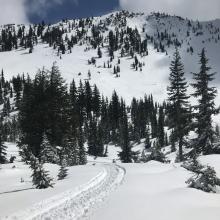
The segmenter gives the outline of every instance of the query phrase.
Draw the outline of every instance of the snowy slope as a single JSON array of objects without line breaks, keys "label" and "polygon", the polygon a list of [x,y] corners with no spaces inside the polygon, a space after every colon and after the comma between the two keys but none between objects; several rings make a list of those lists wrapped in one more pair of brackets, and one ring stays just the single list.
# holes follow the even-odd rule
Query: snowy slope
[{"label": "snowy slope", "polygon": [[35,219],[78,219],[83,216],[88,214],[89,209],[96,205],[120,185],[123,180],[125,172],[121,167],[110,163],[97,163],[95,166],[93,162],[85,166],[70,167],[68,171],[68,177],[61,181],[57,181],[57,176],[59,167],[57,165],[47,164],[45,168],[50,171],[50,174],[53,178],[55,183],[54,188],[39,190],[33,188],[31,180],[31,169],[20,161],[17,148],[14,144],[7,143],[8,149],[8,158],[12,155],[17,156],[16,163],[1,165],[0,172],[0,219],[18,219],[22,220]]},{"label": "snowy slope", "polygon": [[[33,188],[31,178],[31,171],[28,166],[24,165],[20,160],[18,156],[18,150],[15,144],[7,143],[8,149],[8,157],[13,156],[17,157],[15,163],[9,164],[1,165],[0,170],[0,219],[4,216],[11,214],[20,210],[26,209],[39,202],[43,200],[76,187],[87,182],[95,176],[102,172],[102,167],[89,165],[87,166],[71,167],[69,170],[69,175],[67,180],[57,182],[57,176],[59,168],[57,165],[46,164],[46,169],[50,171],[50,175],[54,178],[54,182],[56,183],[56,187],[44,190],[37,190]],[[21,178],[23,180],[21,183]]]},{"label": "snowy slope", "polygon": [[95,211],[91,218],[93,220],[110,220],[114,219],[121,220],[123,219],[130,220],[136,219],[141,220],[187,220],[205,220],[209,219],[214,220],[218,220],[220,215],[220,194],[209,194],[193,189],[187,188],[185,182],[192,174],[175,164],[162,164],[158,162],[152,161],[146,164],[134,164],[124,165],[127,171],[126,177],[124,183],[116,192],[112,193],[106,203],[102,207]]},{"label": "snowy slope", "polygon": [[[3,68],[8,79],[17,74],[28,73],[32,76],[36,73],[38,69],[43,67],[50,68],[53,62],[56,61],[64,77],[68,83],[74,78],[76,81],[88,79],[88,71],[90,70],[92,75],[91,79],[91,83],[96,83],[104,95],[111,96],[114,89],[129,103],[133,97],[143,97],[145,93],[148,94],[152,93],[157,101],[163,101],[166,97],[166,89],[168,84],[169,68],[169,64],[171,60],[174,48],[173,44],[167,49],[168,55],[157,51],[149,40],[148,50],[149,56],[143,57],[138,57],[139,61],[146,64],[143,68],[143,72],[135,71],[130,67],[133,61],[128,57],[121,58],[121,71],[119,79],[114,77],[112,69],[103,68],[103,63],[109,60],[107,48],[103,49],[103,57],[97,60],[96,66],[88,65],[88,60],[93,57],[97,57],[97,50],[93,49],[86,44],[79,45],[74,46],[72,53],[63,55],[61,60],[56,51],[51,48],[46,44],[39,44],[34,47],[34,52],[30,55],[27,50],[20,49],[9,52],[0,52],[0,68]],[[198,22],[190,21],[192,26],[188,26],[189,20],[184,19],[177,17],[164,15],[126,14],[126,19],[127,23],[125,28],[130,27],[134,29],[137,28],[143,40],[147,35],[154,37],[155,42],[159,42],[158,33],[166,31],[173,41],[176,39],[183,44],[180,49],[184,62],[187,76],[191,83],[191,72],[198,70],[198,54],[204,46],[207,50],[207,54],[210,59],[210,63],[214,70],[217,74],[215,83],[220,89],[220,65],[219,61],[220,47],[219,32],[220,24],[220,20],[205,22],[201,22],[198,28]],[[116,21],[114,17],[116,13],[94,18],[93,24],[97,24],[108,21],[108,30],[102,32],[103,38],[108,35],[109,30],[115,30],[115,28],[120,28],[120,22]],[[71,21],[56,24],[53,26],[67,27],[68,23],[72,24],[72,19]],[[117,64],[117,57],[120,57],[119,51],[115,53],[115,58],[112,64],[113,66]],[[194,51],[192,54],[186,50],[192,45]],[[91,27],[85,27],[88,32],[88,37],[91,33]],[[66,35],[77,33],[75,29]],[[166,43],[166,38],[163,42],[164,46]],[[220,99],[218,96],[218,104],[220,104]],[[86,47],[90,49],[85,51]],[[187,36],[187,30],[189,33]]]},{"label": "snowy slope", "polygon": [[[206,219],[218,220],[220,213],[220,194],[206,193],[195,189],[187,188],[185,181],[193,174],[183,168],[178,164],[173,163],[169,164],[163,164],[155,161],[151,161],[145,164],[121,164],[118,166],[111,163],[113,158],[117,159],[117,153],[118,149],[110,146],[109,151],[110,153],[109,158],[104,159],[104,164],[100,158],[96,161],[89,157],[90,163],[85,166],[78,166],[69,168],[69,174],[66,180],[56,182],[56,176],[58,171],[58,167],[47,163],[46,168],[54,178],[55,183],[54,188],[43,190],[32,189],[29,168],[20,162],[19,156],[15,163],[1,166],[0,177],[0,219],[8,220],[15,219],[27,220],[40,219],[92,219],[97,220],[101,219],[132,220],[134,219],[143,220],[147,218],[160,220],[208,220]],[[219,155],[200,156],[200,161],[204,164],[209,164],[215,168],[219,177],[220,177],[219,163],[220,159]],[[12,144],[7,143],[9,155],[17,155],[17,148]],[[20,181],[21,177],[25,180],[22,184]],[[136,146],[136,150],[142,146]],[[17,167],[12,168],[13,164]]]}]

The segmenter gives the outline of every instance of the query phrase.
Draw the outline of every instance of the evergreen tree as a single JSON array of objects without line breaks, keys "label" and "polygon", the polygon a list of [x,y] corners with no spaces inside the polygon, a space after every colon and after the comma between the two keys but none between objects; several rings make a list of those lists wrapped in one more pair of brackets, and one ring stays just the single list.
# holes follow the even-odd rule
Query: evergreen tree
[{"label": "evergreen tree", "polygon": [[0,83],[0,105],[4,104],[3,103],[3,92],[2,83]]},{"label": "evergreen tree", "polygon": [[198,98],[198,105],[193,107],[198,111],[195,113],[196,123],[196,131],[198,135],[195,144],[195,150],[197,154],[201,153],[208,154],[212,152],[213,146],[213,138],[214,132],[212,126],[212,115],[216,114],[217,112],[214,101],[217,94],[216,88],[210,86],[210,82],[214,80],[215,73],[210,73],[211,67],[208,66],[208,60],[205,53],[205,49],[203,49],[200,55],[200,59],[199,64],[201,65],[199,73],[193,73],[195,82],[192,85],[195,89],[193,96]]},{"label": "evergreen tree", "polygon": [[61,159],[65,159],[68,166],[74,166],[79,164],[79,151],[76,138],[72,133],[73,132],[68,132],[68,133],[64,138],[62,147],[61,151],[62,149],[61,155],[62,153]]},{"label": "evergreen tree", "polygon": [[128,126],[128,121],[126,113],[125,113],[122,119],[121,124],[120,132],[121,134],[121,145],[122,151],[118,154],[120,158],[120,160],[124,163],[129,163],[133,162],[134,156],[135,158],[135,154],[132,150],[132,148],[130,142]]},{"label": "evergreen tree", "polygon": [[86,82],[85,83],[85,104],[87,116],[87,118],[89,118],[92,110],[92,91],[89,81],[88,81]]},{"label": "evergreen tree", "polygon": [[18,75],[17,77],[13,77],[12,81],[14,90],[15,92],[15,101],[16,107],[19,107],[21,99],[22,84],[22,80],[20,76]]},{"label": "evergreen tree", "polygon": [[53,187],[52,180],[53,179],[49,177],[48,171],[47,171],[43,168],[43,164],[39,162],[39,161],[36,157],[35,159],[32,155],[31,163],[31,167],[33,171],[32,176],[32,181],[34,186],[38,189],[45,189],[49,187]]},{"label": "evergreen tree", "polygon": [[189,187],[201,190],[205,192],[211,192],[216,193],[216,186],[220,186],[220,179],[217,177],[216,172],[213,167],[207,166],[205,166],[201,165],[195,158],[187,164],[184,164],[183,167],[192,172],[194,172],[194,176],[193,176],[186,181]]},{"label": "evergreen tree", "polygon": [[158,127],[158,140],[160,148],[164,147],[165,145],[165,139],[164,124],[164,114],[163,109],[164,108],[160,107],[159,112]]},{"label": "evergreen tree", "polygon": [[80,81],[77,93],[77,106],[79,114],[79,125],[81,125],[82,126],[84,121],[86,112],[85,111],[85,94],[83,86],[81,79]]},{"label": "evergreen tree", "polygon": [[21,101],[20,109],[19,114],[19,121],[21,129],[22,135],[20,141],[22,145],[27,145],[29,150],[35,157],[39,158],[41,151],[40,146],[42,142],[43,134],[46,130],[48,114],[48,109],[46,105],[46,101],[47,101],[46,97],[48,85],[47,76],[44,70],[37,73],[33,82],[28,78],[28,81],[24,85],[23,97]]},{"label": "evergreen tree", "polygon": [[7,155],[6,150],[8,148],[4,145],[2,131],[3,125],[2,127],[2,122],[0,122],[0,164],[3,164],[7,161],[6,156]]},{"label": "evergreen tree", "polygon": [[102,58],[102,52],[100,48],[99,46],[98,50],[97,54],[98,52],[98,57],[101,58]]},{"label": "evergreen tree", "polygon": [[147,125],[146,133],[145,146],[146,149],[149,149],[151,146],[150,135],[149,128]]},{"label": "evergreen tree", "polygon": [[65,160],[64,158],[61,162],[61,164],[58,175],[58,180],[62,180],[66,178],[68,175],[68,169],[66,167],[67,165]]},{"label": "evergreen tree", "polygon": [[171,152],[175,152],[176,151],[176,147],[175,143],[176,145],[175,140],[175,135],[173,130],[170,136],[171,148]]},{"label": "evergreen tree", "polygon": [[103,137],[103,133],[102,128],[100,123],[98,123],[97,130],[97,148],[96,146],[97,150],[97,155],[103,157],[104,155],[104,148]]},{"label": "evergreen tree", "polygon": [[148,161],[153,160],[158,161],[164,163],[166,162],[166,158],[162,151],[161,152],[160,146],[158,142],[159,141],[155,141],[152,148],[151,149],[151,153],[148,158]]},{"label": "evergreen tree", "polygon": [[216,142],[219,142],[220,136],[220,129],[218,123],[215,128],[215,132]]},{"label": "evergreen tree", "polygon": [[56,149],[51,145],[45,133],[43,136],[42,142],[40,146],[41,151],[40,156],[40,160],[45,163],[56,163],[58,158],[57,157]]},{"label": "evergreen tree", "polygon": [[187,83],[184,77],[184,69],[178,49],[176,48],[173,59],[171,63],[170,70],[170,75],[169,79],[170,81],[170,85],[168,88],[168,101],[170,102],[169,113],[169,118],[170,122],[169,127],[173,129],[174,129],[176,137],[178,141],[179,147],[179,160],[182,161],[183,159],[183,151],[182,147],[183,147],[184,136],[188,133],[189,117],[189,109],[188,98],[190,98],[186,95],[187,89]]},{"label": "evergreen tree", "polygon": [[79,129],[78,140],[79,156],[79,165],[83,165],[87,163],[86,151],[84,145],[83,138],[83,134],[81,126]]},{"label": "evergreen tree", "polygon": [[77,96],[77,90],[74,79],[70,85],[69,104],[70,105],[69,118],[73,135],[76,136],[77,136],[77,129],[79,126],[80,121],[79,110],[79,106],[77,104],[78,101]]},{"label": "evergreen tree", "polygon": [[152,138],[156,138],[158,133],[158,129],[157,116],[157,108],[154,108],[153,106],[150,119],[151,121],[151,134]]},{"label": "evergreen tree", "polygon": [[67,86],[65,83],[64,79],[63,79],[59,70],[59,69],[55,62],[49,72],[49,83],[47,91],[46,90],[47,105],[45,109],[48,125],[47,123],[48,130],[47,134],[50,141],[52,145],[54,145],[61,146],[63,139],[63,138],[67,132],[68,127],[67,122],[68,124],[68,97]]},{"label": "evergreen tree", "polygon": [[100,98],[100,93],[96,85],[94,87],[92,99],[92,105],[93,111],[96,117],[99,117],[100,115],[100,107],[101,103]]},{"label": "evergreen tree", "polygon": [[90,121],[89,126],[88,147],[88,152],[89,154],[97,157],[97,156],[101,156],[102,158],[104,151],[104,146],[102,138],[102,133],[100,125],[99,126],[97,122],[93,117]]}]

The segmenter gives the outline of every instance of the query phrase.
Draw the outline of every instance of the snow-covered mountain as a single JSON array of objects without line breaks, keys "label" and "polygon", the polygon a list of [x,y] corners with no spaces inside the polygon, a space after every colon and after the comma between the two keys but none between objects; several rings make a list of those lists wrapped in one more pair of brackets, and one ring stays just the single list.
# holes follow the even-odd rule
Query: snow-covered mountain
[{"label": "snow-covered mountain", "polygon": [[[154,13],[147,15],[143,13],[132,13],[121,11],[99,17],[76,20],[65,20],[53,25],[42,24],[25,26],[12,24],[0,26],[0,66],[3,70],[0,80],[0,112],[4,123],[0,121],[0,219],[29,219],[96,219],[123,219],[190,220],[218,220],[220,215],[220,177],[219,148],[220,136],[219,125],[215,129],[215,135],[210,136],[212,132],[211,119],[214,107],[211,102],[215,91],[210,96],[206,114],[196,118],[196,122],[201,119],[200,127],[204,127],[206,131],[197,137],[188,105],[182,107],[174,105],[176,117],[167,113],[171,106],[165,102],[161,105],[155,102],[163,102],[167,95],[167,87],[169,82],[170,64],[175,48],[178,47],[184,64],[188,85],[192,82],[192,72],[199,70],[199,53],[205,47],[213,72],[217,73],[213,84],[220,90],[220,65],[219,61],[220,47],[220,20],[205,22],[194,21],[164,14]],[[83,81],[79,87],[72,83],[69,93],[57,71],[57,65],[67,83]],[[55,61],[54,70],[47,74],[40,72],[32,83],[29,78],[25,78],[28,73],[33,79],[39,69],[50,69]],[[101,98],[98,89],[112,99]],[[123,98],[120,102],[116,93],[112,96],[114,89]],[[215,103],[220,104],[220,93]],[[146,94],[153,94],[139,101]],[[16,78],[17,73],[25,76]],[[214,122],[219,123],[219,115]],[[188,93],[193,91],[190,85]],[[137,99],[130,104],[133,97]],[[128,103],[126,108],[123,99]],[[187,99],[184,91],[184,95],[183,100]],[[178,84],[184,84],[182,79]],[[173,120],[178,126],[173,126]],[[196,154],[198,160],[193,160]]]},{"label": "snow-covered mountain", "polygon": [[[18,41],[18,48],[8,51],[0,52],[0,68],[4,69],[5,75],[8,79],[17,74],[28,73],[32,76],[36,73],[38,69],[43,67],[50,68],[53,62],[56,61],[65,79],[69,82],[74,78],[76,80],[88,80],[88,72],[91,72],[91,83],[95,83],[105,95],[110,96],[114,89],[129,103],[133,97],[142,97],[146,94],[153,94],[156,100],[162,102],[166,96],[166,91],[169,72],[169,66],[175,45],[179,47],[180,52],[185,65],[185,72],[191,83],[191,72],[198,71],[198,55],[205,46],[212,70],[218,73],[214,84],[220,87],[220,64],[219,60],[220,48],[220,20],[216,20],[208,22],[201,22],[184,19],[180,17],[154,13],[147,15],[143,13],[136,14],[122,11],[124,12],[117,12],[99,17],[76,20],[66,20],[53,25],[44,25],[42,35],[50,34],[59,29],[64,40],[65,54],[58,53],[60,46],[44,42],[41,37],[37,37],[33,44],[33,53],[29,53],[29,48],[21,47]],[[127,46],[126,41],[131,47],[132,37],[141,38],[142,43],[147,39],[147,56],[140,53],[135,53],[141,66],[137,71],[132,66],[134,60],[128,53],[121,57],[121,50]],[[109,44],[109,33],[112,29],[119,43],[119,47],[114,50],[114,60],[110,61],[108,46]],[[94,46],[93,42],[95,33],[101,40],[102,59],[97,57],[97,45]],[[23,25],[6,25],[1,27],[1,30],[10,30],[15,33],[19,33],[19,28],[23,29]],[[120,66],[120,77],[116,77],[114,73],[114,66]],[[33,32],[37,34],[40,25],[31,25]],[[97,60],[95,65],[89,65],[87,61],[94,57]],[[72,48],[68,51],[68,43],[71,39],[74,44]],[[29,33],[31,28],[26,25],[24,32]],[[128,28],[138,35],[130,35]],[[111,68],[106,68],[109,61]],[[120,57],[120,64],[117,62]]]}]

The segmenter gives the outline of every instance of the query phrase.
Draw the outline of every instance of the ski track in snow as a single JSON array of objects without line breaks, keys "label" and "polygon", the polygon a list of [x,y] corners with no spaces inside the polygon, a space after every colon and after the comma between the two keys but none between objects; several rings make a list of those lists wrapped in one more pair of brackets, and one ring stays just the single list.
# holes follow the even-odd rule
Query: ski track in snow
[{"label": "ski track in snow", "polygon": [[101,202],[113,191],[122,183],[125,175],[126,171],[123,167],[113,164],[103,164],[103,170],[96,176],[87,183],[76,188],[68,191],[43,201],[35,205],[28,209],[3,218],[2,220],[55,220],[70,220],[87,219],[91,211],[97,208],[97,204]]}]

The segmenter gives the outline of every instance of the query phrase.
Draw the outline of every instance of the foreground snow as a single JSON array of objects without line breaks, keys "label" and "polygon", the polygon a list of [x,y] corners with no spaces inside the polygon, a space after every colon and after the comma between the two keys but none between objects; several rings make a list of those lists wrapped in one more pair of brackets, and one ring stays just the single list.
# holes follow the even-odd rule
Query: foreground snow
[{"label": "foreground snow", "polygon": [[[187,188],[185,182],[192,174],[177,165],[171,164],[163,164],[153,161],[146,164],[132,164],[124,165],[127,171],[127,173],[124,184],[117,191],[113,193],[105,204],[95,212],[91,219],[94,220],[110,220],[114,219],[121,220],[123,219],[130,220],[138,219],[137,220],[186,220],[219,220],[220,212],[220,194],[209,194],[193,189]],[[217,156],[219,161],[220,160],[220,156]]]},{"label": "foreground snow", "polygon": [[[47,200],[55,195],[58,195],[70,190],[74,189],[87,182],[102,172],[102,167],[89,165],[84,167],[83,166],[73,167],[69,169],[69,173],[68,178],[62,181],[57,181],[56,176],[58,172],[59,167],[57,166],[47,164],[46,169],[50,170],[50,174],[54,179],[55,184],[54,188],[50,188],[45,190],[38,190],[33,188],[30,177],[31,173],[28,167],[20,163],[15,163],[16,168],[12,168],[13,164],[4,165],[0,171],[0,220],[3,216],[7,216],[22,210],[28,209],[43,201]],[[23,177],[24,182],[19,181]]]},{"label": "foreground snow", "polygon": [[[42,190],[33,189],[30,177],[31,173],[28,167],[19,161],[20,159],[18,155],[16,146],[7,142],[8,150],[8,156],[17,155],[17,161],[13,164],[2,165],[0,172],[0,219],[7,220],[15,219],[20,220],[35,220],[44,219],[51,220],[58,219],[67,220],[71,219],[118,220],[147,220],[206,220],[208,219],[215,220],[219,219],[220,213],[220,188],[218,194],[210,194],[194,189],[188,188],[185,182],[193,174],[183,168],[178,164],[173,163],[169,164],[164,164],[154,161],[149,162],[145,164],[113,164],[112,159],[117,160],[117,155],[119,148],[113,146],[109,146],[109,156],[106,158],[98,158],[95,160],[91,157],[88,158],[89,164],[85,166],[78,166],[69,168],[69,173],[68,178],[62,181],[57,181],[56,178],[59,167],[55,165],[46,164],[46,168],[54,179],[55,184],[53,188]],[[200,162],[214,167],[220,178],[220,155],[210,155],[199,157]],[[135,146],[135,150],[142,148],[142,144]],[[24,182],[19,181],[22,178]]]},{"label": "foreground snow", "polygon": [[77,219],[87,215],[89,211],[101,201],[121,183],[124,177],[125,170],[119,166],[111,163],[106,164],[102,162],[97,163],[91,158],[91,162],[85,166],[78,166],[69,168],[67,180],[57,181],[57,174],[59,169],[58,165],[46,164],[46,169],[50,171],[50,174],[53,178],[55,183],[54,188],[49,188],[45,190],[37,190],[32,187],[31,178],[31,172],[28,166],[24,165],[20,160],[17,147],[13,144],[7,143],[8,149],[8,157],[13,156],[17,157],[15,163],[11,164],[2,165],[0,172],[0,219],[16,219],[20,220],[43,219]]},{"label": "foreground snow", "polygon": [[112,191],[121,183],[124,177],[124,170],[118,166],[114,165],[103,165],[103,169],[100,173],[87,183],[58,195],[50,198],[39,203],[25,210],[6,217],[5,219],[31,220],[44,219],[69,219],[71,220],[78,219],[86,215],[90,208],[96,205],[100,201],[101,201]]}]

